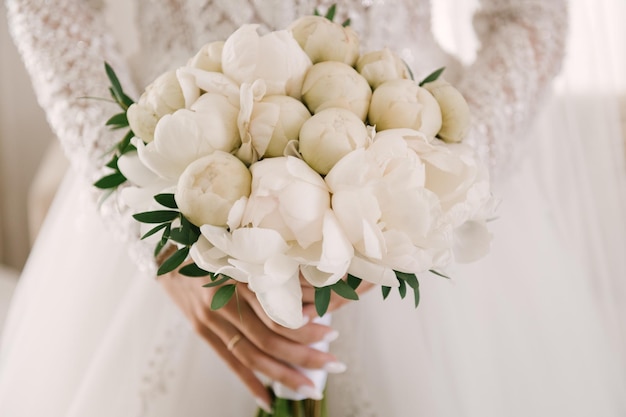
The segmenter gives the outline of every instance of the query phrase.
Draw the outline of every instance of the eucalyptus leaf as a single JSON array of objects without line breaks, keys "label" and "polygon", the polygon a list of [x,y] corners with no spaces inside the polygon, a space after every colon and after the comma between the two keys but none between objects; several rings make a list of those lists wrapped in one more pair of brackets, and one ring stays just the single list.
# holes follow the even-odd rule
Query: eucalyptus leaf
[{"label": "eucalyptus leaf", "polygon": [[328,309],[330,303],[331,293],[331,288],[327,286],[325,287],[320,287],[316,288],[315,293],[315,305],[317,314],[321,317],[325,314]]},{"label": "eucalyptus leaf", "polygon": [[350,274],[348,274],[347,277],[347,283],[351,288],[355,290],[359,287],[362,282],[362,279]]},{"label": "eucalyptus leaf", "polygon": [[382,296],[383,294],[383,299],[386,299],[389,295],[391,291],[391,287],[385,286],[381,286]]},{"label": "eucalyptus leaf", "polygon": [[236,289],[236,284],[229,284],[221,287],[214,294],[212,299],[210,308],[213,310],[217,310],[221,308],[227,304],[235,293]]},{"label": "eucalyptus leaf", "polygon": [[158,268],[157,275],[162,275],[170,272],[174,270],[180,266],[184,262],[187,257],[189,253],[189,247],[185,247],[178,250],[163,262],[163,264]]},{"label": "eucalyptus leaf", "polygon": [[343,280],[339,280],[334,284],[330,286],[332,290],[342,297],[346,299],[353,300],[358,300],[359,297],[355,290]]},{"label": "eucalyptus leaf", "polygon": [[431,273],[443,278],[447,279],[451,279],[451,278],[447,276],[442,273],[435,270],[429,270]]},{"label": "eucalyptus leaf", "polygon": [[222,275],[217,275],[221,277],[211,282],[204,285],[202,286],[206,288],[216,287],[221,285],[231,280],[232,278]]},{"label": "eucalyptus leaf", "polygon": [[178,272],[182,275],[189,277],[202,277],[209,276],[213,279],[213,273],[200,268],[196,263],[192,263],[180,268]]},{"label": "eucalyptus leaf", "polygon": [[336,12],[336,3],[334,3],[334,4],[330,6],[325,16],[326,18],[332,22],[334,19]]},{"label": "eucalyptus leaf", "polygon": [[141,237],[142,240],[147,238],[147,237],[151,236],[164,229],[167,227],[168,227],[169,223],[163,223],[151,229],[147,232]]},{"label": "eucalyptus leaf", "polygon": [[154,199],[160,204],[168,208],[173,209],[178,209],[178,207],[175,200],[174,194],[170,193],[165,193],[161,194],[154,195]]},{"label": "eucalyptus leaf", "polygon": [[419,86],[423,86],[424,84],[436,81],[438,79],[445,69],[445,67],[441,67],[430,74],[422,81],[419,84]]},{"label": "eucalyptus leaf", "polygon": [[419,305],[420,301],[420,297],[419,284],[418,286],[414,288],[414,301],[415,307],[416,309]]},{"label": "eucalyptus leaf", "polygon": [[406,296],[407,290],[406,281],[402,280],[403,279],[398,279],[399,285],[398,289],[401,299],[404,299]]},{"label": "eucalyptus leaf", "polygon": [[127,117],[126,112],[122,112],[114,115],[106,121],[105,125],[110,126],[128,127],[129,126]]},{"label": "eucalyptus leaf", "polygon": [[126,177],[119,172],[117,172],[106,176],[100,179],[94,183],[94,186],[101,189],[105,189],[114,188],[118,186],[126,181]]},{"label": "eucalyptus leaf", "polygon": [[159,223],[170,222],[179,216],[179,212],[170,210],[157,210],[155,211],[145,212],[134,214],[133,217],[136,220],[142,223]]}]

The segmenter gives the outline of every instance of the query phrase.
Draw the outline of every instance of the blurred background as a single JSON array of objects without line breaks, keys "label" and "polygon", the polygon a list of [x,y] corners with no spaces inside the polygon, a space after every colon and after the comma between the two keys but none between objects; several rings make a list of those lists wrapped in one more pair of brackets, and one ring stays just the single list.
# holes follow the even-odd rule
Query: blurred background
[{"label": "blurred background", "polygon": [[[4,5],[0,11],[0,324],[3,319],[8,301],[57,186],[63,175],[66,163],[46,122],[44,113],[37,105],[29,80],[8,32]],[[626,3],[622,0],[570,0],[570,36],[566,61],[562,72],[555,84],[555,92],[535,126],[535,131],[549,132],[560,139],[554,143],[555,157],[565,149],[569,149],[575,132],[578,143],[577,151],[581,163],[593,163],[594,139],[598,135],[611,135],[620,143],[615,143],[617,165],[623,168],[623,134],[626,118],[626,36]],[[434,28],[437,36],[446,48],[459,54],[464,62],[471,62],[477,45],[476,39],[471,36],[471,15],[477,6],[475,1],[455,2],[451,0],[433,1]],[[590,185],[599,193],[613,193],[616,187],[623,187],[626,180],[626,173],[622,170],[614,173],[615,181],[602,187]],[[549,184],[556,199],[568,200],[568,194],[559,189],[559,184]],[[608,125],[604,122],[608,114],[609,119],[622,123]],[[564,132],[562,126],[569,126],[570,131]],[[581,212],[573,212],[572,216],[582,216]],[[575,115],[585,114],[584,121]],[[554,118],[559,117],[560,123],[555,125]]]}]

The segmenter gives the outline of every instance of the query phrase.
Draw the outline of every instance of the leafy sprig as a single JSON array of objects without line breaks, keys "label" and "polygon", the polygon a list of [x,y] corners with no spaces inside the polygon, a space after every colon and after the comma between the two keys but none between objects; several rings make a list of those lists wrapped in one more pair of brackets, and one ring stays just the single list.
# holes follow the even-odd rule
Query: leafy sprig
[{"label": "leafy sprig", "polygon": [[[323,17],[324,17],[332,22],[334,19],[336,15],[336,11],[337,7],[336,4],[332,4],[328,9],[326,13]],[[344,27],[345,27],[349,26],[351,22],[349,18],[340,24]],[[317,16],[322,16],[318,9],[316,7],[314,10],[314,15]]]},{"label": "leafy sprig", "polygon": [[437,80],[445,70],[445,67],[441,67],[430,74],[422,80],[419,84],[420,87],[424,85],[425,84],[433,82]]},{"label": "leafy sprig", "polygon": [[120,157],[126,153],[136,149],[131,143],[134,134],[130,128],[127,116],[127,110],[134,102],[124,91],[118,78],[114,70],[109,64],[105,62],[105,71],[111,84],[109,91],[114,102],[123,110],[107,120],[106,125],[115,130],[129,128],[123,137],[107,154],[111,155],[111,159],[107,162],[105,166],[113,170],[113,173],[104,176],[94,183],[95,187],[105,190],[113,191],[127,180],[118,167],[118,161]]}]

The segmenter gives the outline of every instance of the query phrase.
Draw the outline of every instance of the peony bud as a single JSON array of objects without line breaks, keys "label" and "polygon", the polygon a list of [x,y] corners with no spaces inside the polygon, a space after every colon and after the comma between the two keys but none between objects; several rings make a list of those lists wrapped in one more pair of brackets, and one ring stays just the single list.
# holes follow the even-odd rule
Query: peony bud
[{"label": "peony bud", "polygon": [[333,107],[340,107],[351,111],[364,121],[367,115],[372,93],[367,80],[351,67],[342,63],[329,61],[316,64],[310,69],[305,78],[302,89],[302,99],[312,113],[316,113],[322,110]]},{"label": "peony bud", "polygon": [[386,48],[381,50],[367,53],[361,56],[357,62],[356,67],[357,71],[365,78],[373,89],[377,88],[381,84],[387,81],[398,79],[411,79],[411,75],[406,65],[398,55]]},{"label": "peony bud", "polygon": [[369,137],[368,131],[364,123],[350,111],[340,108],[329,108],[318,113],[304,123],[300,132],[299,150],[304,160],[316,171],[325,176],[341,158],[355,149],[367,147]]},{"label": "peony bud", "polygon": [[160,118],[167,114],[171,114],[180,109],[185,108],[185,102],[181,87],[174,71],[169,71],[158,77],[154,82],[149,85],[136,103],[130,106],[127,113],[129,124],[135,135],[139,137],[145,142],[151,142],[154,137],[154,131],[157,123]]},{"label": "peony bud", "polygon": [[344,63],[353,67],[359,55],[359,39],[357,34],[349,27],[344,27],[325,18],[320,16],[306,16],[295,21],[288,28],[291,32],[298,43],[311,59],[313,63],[325,61],[336,61]]},{"label": "peony bud", "polygon": [[236,157],[228,153],[220,151],[216,151],[211,154],[196,160],[187,167],[179,179],[175,199],[180,210],[190,222],[198,226],[209,225],[226,227],[228,215],[233,205],[242,197],[247,197],[250,193],[252,176],[246,166]]},{"label": "peony bud", "polygon": [[252,138],[252,143],[260,156],[271,157],[284,156],[284,151],[290,141],[298,140],[299,134],[302,126],[311,116],[308,110],[300,101],[288,96],[284,96],[274,95],[265,97],[259,102],[254,105],[249,126],[249,132]]},{"label": "peony bud", "polygon": [[440,77],[440,78],[433,82],[423,85],[436,99],[440,107],[442,115],[442,126],[438,134],[441,139],[447,142],[460,142],[466,134],[470,125],[470,110],[466,101],[460,92],[449,83]]},{"label": "peony bud", "polygon": [[410,80],[393,80],[381,84],[373,93],[369,110],[369,123],[375,125],[377,131],[395,128],[407,128],[417,130],[432,138],[439,132],[442,124],[442,117],[440,108],[434,97],[424,88],[420,87],[414,82]]},{"label": "peony bud", "polygon": [[190,67],[201,69],[210,72],[222,72],[222,53],[224,45],[224,41],[215,41],[203,46],[193,58],[186,64]]}]

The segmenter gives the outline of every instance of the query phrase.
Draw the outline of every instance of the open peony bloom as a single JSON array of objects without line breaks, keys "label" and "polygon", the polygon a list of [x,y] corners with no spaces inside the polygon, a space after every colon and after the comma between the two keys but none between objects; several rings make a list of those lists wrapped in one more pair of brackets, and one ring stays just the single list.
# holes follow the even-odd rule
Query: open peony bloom
[{"label": "open peony bloom", "polygon": [[313,63],[325,61],[335,61],[344,63],[350,66],[354,65],[359,55],[359,39],[357,34],[349,26],[345,27],[320,16],[306,16],[297,20],[290,25],[288,29],[299,44],[311,59]]},{"label": "open peony bloom", "polygon": [[368,149],[358,149],[348,154],[337,163],[326,177],[326,181],[333,194],[332,207],[348,238],[355,248],[356,254],[349,271],[354,275],[371,282],[389,286],[397,285],[394,270],[410,273],[417,273],[430,269],[444,259],[447,254],[446,228],[442,226],[443,212],[437,195],[426,188],[426,168],[424,163],[401,136],[389,136],[382,138],[376,136],[373,144]]},{"label": "open peony bloom", "polygon": [[385,82],[375,89],[371,99],[368,117],[371,124],[376,126],[377,131],[396,128],[406,128],[418,130],[432,138],[439,132],[442,124],[442,117],[439,105],[430,92],[410,80],[399,79]]},{"label": "open peony bloom", "polygon": [[157,124],[154,141],[146,145],[138,144],[139,157],[144,164],[163,178],[177,180],[190,163],[217,150],[231,152],[239,143],[239,137],[237,126],[238,109],[231,104],[226,97],[216,94],[207,93],[202,96],[190,110],[186,109],[179,110],[173,114],[164,116]]},{"label": "open peony bloom", "polygon": [[221,151],[214,152],[195,161],[188,166],[180,177],[175,195],[176,202],[180,210],[190,222],[198,226],[205,225],[226,226],[229,214],[234,204],[240,199],[249,195],[251,183],[251,174],[245,165],[237,158],[229,153]]},{"label": "open peony bloom", "polygon": [[355,149],[366,147],[370,140],[368,131],[364,123],[353,113],[348,110],[340,108],[328,108],[318,113],[305,122],[300,133],[299,150],[304,160],[316,171],[325,176],[335,164],[344,156]]},{"label": "open peony bloom", "polygon": [[366,119],[372,95],[371,89],[366,79],[350,66],[339,62],[328,61],[319,63],[313,66],[307,74],[302,89],[303,100],[309,109],[314,114],[322,110],[333,107],[340,107],[351,111],[363,121]]},{"label": "open peony bloom", "polygon": [[267,86],[267,95],[288,95],[299,99],[304,76],[312,64],[309,58],[289,32],[285,30],[271,32],[265,35],[259,35],[257,31],[258,25],[243,25],[228,38],[224,44],[222,56],[222,68],[225,75],[240,84],[247,83],[252,83],[257,80],[263,80]]},{"label": "open peony bloom", "polygon": [[131,128],[135,135],[139,137],[145,142],[150,142],[153,140],[155,128],[160,118],[184,107],[185,103],[182,90],[176,75],[175,71],[170,71],[161,75],[152,83],[148,86],[137,102],[131,105],[127,112],[128,121]]},{"label": "open peony bloom", "polygon": [[361,56],[356,63],[356,69],[368,82],[373,89],[385,82],[397,79],[411,79],[410,73],[406,65],[399,56],[390,50],[386,48],[381,50],[369,52]]},{"label": "open peony bloom", "polygon": [[214,41],[203,46],[192,59],[191,58],[187,64],[188,66],[210,72],[222,72],[222,66],[221,64],[224,41]]},{"label": "open peony bloom", "polygon": [[314,171],[303,161],[294,157],[276,157],[262,160],[252,165],[250,169],[252,173],[252,188],[248,203],[242,219],[242,225],[246,226],[271,228],[279,232],[286,241],[296,241],[301,247],[305,248],[322,239],[323,220],[325,212],[330,206],[330,196],[328,188],[319,174]]}]

